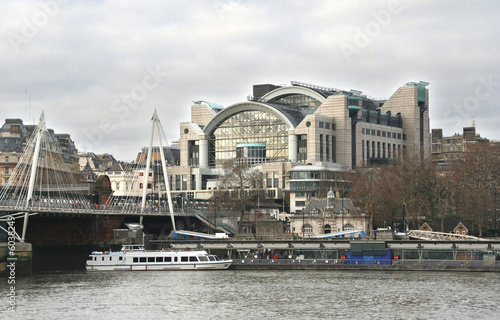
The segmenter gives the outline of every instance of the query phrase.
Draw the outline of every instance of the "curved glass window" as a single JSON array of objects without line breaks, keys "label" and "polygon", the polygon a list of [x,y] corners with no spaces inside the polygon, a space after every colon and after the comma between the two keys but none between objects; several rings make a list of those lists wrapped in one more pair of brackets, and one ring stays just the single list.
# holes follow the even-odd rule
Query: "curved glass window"
[{"label": "curved glass window", "polygon": [[254,110],[250,110],[235,114],[219,124],[219,125],[212,133],[210,139],[210,166],[220,166],[224,161],[237,158],[243,161],[248,161],[253,164],[265,162],[278,162],[287,161],[288,157],[288,125],[278,117],[270,113]]},{"label": "curved glass window", "polygon": [[309,96],[308,96],[301,94],[292,94],[294,95],[289,95],[280,97],[272,100],[271,102],[281,103],[298,107],[306,107],[310,108],[314,110],[321,105],[321,102]]}]

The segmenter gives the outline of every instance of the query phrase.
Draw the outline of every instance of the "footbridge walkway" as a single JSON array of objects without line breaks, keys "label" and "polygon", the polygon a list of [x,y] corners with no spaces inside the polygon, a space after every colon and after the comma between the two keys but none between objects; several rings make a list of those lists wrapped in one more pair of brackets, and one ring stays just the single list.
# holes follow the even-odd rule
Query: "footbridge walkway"
[{"label": "footbridge walkway", "polygon": [[[192,208],[184,209],[174,207],[171,196],[169,184],[163,182],[168,181],[167,166],[164,153],[160,151],[162,176],[157,179],[163,184],[160,188],[168,200],[161,202],[150,200],[152,189],[141,187],[151,185],[150,177],[153,145],[163,151],[162,137],[164,133],[155,110],[151,121],[148,153],[146,162],[127,168],[127,173],[131,179],[132,188],[126,194],[116,197],[111,194],[106,201],[98,204],[92,202],[89,193],[90,187],[77,181],[79,174],[75,172],[73,163],[64,156],[63,148],[46,127],[43,112],[38,124],[24,146],[24,150],[14,170],[10,173],[9,178],[0,191],[0,222],[6,222],[15,219],[24,219],[22,233],[15,235],[18,241],[24,242],[29,217],[41,213],[52,213],[86,215],[127,216],[137,216],[141,226],[144,216],[163,216],[170,217],[173,229],[176,231],[175,217],[195,217],[213,229],[228,233],[236,233],[233,227],[223,224],[223,218],[216,222],[202,212]],[[0,230],[8,232],[1,224]]]}]

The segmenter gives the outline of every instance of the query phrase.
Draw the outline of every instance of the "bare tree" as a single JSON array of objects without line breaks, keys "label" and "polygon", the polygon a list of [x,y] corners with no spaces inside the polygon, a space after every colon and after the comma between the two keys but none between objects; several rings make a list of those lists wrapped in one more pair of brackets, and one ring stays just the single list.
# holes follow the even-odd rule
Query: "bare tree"
[{"label": "bare tree", "polygon": [[241,232],[241,228],[242,222],[245,217],[247,207],[255,204],[257,196],[262,200],[263,200],[265,196],[262,173],[257,167],[240,160],[239,159],[225,161],[222,166],[224,173],[219,176],[219,189],[226,192],[228,196],[225,200],[227,201],[227,206],[236,211],[239,212],[238,227],[238,232]]},{"label": "bare tree", "polygon": [[494,191],[498,185],[500,176],[499,145],[486,142],[480,142],[482,143],[468,145],[464,154],[463,161],[458,162],[453,169],[453,179],[457,186],[456,191],[458,203],[457,210],[462,217],[471,221],[476,225],[480,236],[482,236],[487,220],[489,214],[495,211],[494,198]]},{"label": "bare tree", "polygon": [[390,193],[392,197],[397,200],[397,204],[402,211],[403,219],[403,223],[409,222],[415,225],[417,216],[424,212],[426,207],[424,200],[422,184],[426,177],[425,173],[428,168],[427,160],[421,161],[419,151],[402,156],[401,163],[391,167],[386,167],[384,171],[385,178],[390,180]]},{"label": "bare tree", "polygon": [[382,190],[386,188],[383,185],[384,181],[381,178],[381,168],[371,167],[370,168],[358,169],[354,176],[350,196],[356,202],[361,202],[364,206],[364,211],[370,214],[370,235],[374,228],[375,212],[381,212],[384,202],[384,197],[386,196]]}]

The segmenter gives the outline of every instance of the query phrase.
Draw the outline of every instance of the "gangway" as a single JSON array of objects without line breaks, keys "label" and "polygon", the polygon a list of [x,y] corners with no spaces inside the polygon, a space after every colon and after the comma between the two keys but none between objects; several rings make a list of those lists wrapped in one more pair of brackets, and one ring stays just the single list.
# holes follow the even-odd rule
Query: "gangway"
[{"label": "gangway", "polygon": [[486,241],[486,239],[481,238],[467,235],[450,233],[438,232],[429,231],[413,230],[409,230],[407,234],[409,237],[423,240],[436,241],[452,241],[456,240],[471,241]]},{"label": "gangway", "polygon": [[355,237],[357,234],[357,237],[367,237],[366,233],[362,230],[351,230],[347,231],[343,231],[316,235],[308,237],[311,238],[317,239],[334,238],[338,238],[347,236],[348,237]]}]

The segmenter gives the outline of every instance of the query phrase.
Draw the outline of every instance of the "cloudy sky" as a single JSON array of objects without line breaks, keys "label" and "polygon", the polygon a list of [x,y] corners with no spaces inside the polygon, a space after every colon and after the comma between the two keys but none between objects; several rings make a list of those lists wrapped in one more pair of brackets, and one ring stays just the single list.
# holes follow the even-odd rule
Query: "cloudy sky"
[{"label": "cloudy sky", "polygon": [[333,1],[319,0],[297,1],[179,0],[138,1],[134,0],[98,1],[39,0],[33,1],[0,1],[0,123],[6,118],[22,118],[26,124],[36,123],[44,110],[47,126],[59,133],[69,133],[80,151],[109,152],[120,160],[132,160],[147,141],[150,118],[156,108],[168,139],[175,140],[179,138],[179,122],[190,121],[190,107],[193,100],[215,101],[225,106],[244,101],[252,91],[252,85],[261,83],[284,84],[296,81],[348,90],[355,89],[374,97],[389,97],[401,86],[410,81],[429,81],[431,128],[444,128],[444,134],[457,133],[470,124],[474,113],[478,132],[485,137],[500,141],[500,1],[352,1]]}]

